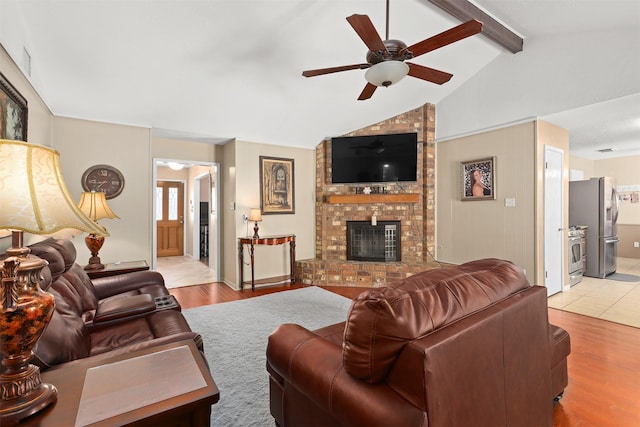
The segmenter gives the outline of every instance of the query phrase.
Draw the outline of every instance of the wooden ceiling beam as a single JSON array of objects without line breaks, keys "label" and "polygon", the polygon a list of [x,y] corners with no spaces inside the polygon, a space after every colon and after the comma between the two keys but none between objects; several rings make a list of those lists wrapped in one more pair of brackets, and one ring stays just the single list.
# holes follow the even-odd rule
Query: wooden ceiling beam
[{"label": "wooden ceiling beam", "polygon": [[490,16],[472,3],[466,0],[428,0],[429,2],[464,22],[475,19],[483,23],[482,34],[514,54],[523,50],[523,39]]}]

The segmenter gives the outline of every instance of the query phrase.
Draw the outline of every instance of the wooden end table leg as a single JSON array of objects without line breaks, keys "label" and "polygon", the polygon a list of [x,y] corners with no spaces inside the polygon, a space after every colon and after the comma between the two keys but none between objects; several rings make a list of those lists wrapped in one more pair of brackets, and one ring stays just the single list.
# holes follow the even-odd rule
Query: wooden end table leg
[{"label": "wooden end table leg", "polygon": [[243,246],[244,246],[240,241],[238,245],[238,250],[239,268],[240,290],[243,290],[243,283],[244,285],[243,276],[243,266],[244,268],[243,261]]},{"label": "wooden end table leg", "polygon": [[250,245],[250,254],[251,272],[251,276],[252,292],[255,291],[255,287],[254,270],[254,246],[253,241]]},{"label": "wooden end table leg", "polygon": [[296,282],[295,275],[295,259],[296,255],[295,250],[296,245],[295,241],[295,237],[294,235],[292,239],[290,242],[290,281],[292,284]]}]

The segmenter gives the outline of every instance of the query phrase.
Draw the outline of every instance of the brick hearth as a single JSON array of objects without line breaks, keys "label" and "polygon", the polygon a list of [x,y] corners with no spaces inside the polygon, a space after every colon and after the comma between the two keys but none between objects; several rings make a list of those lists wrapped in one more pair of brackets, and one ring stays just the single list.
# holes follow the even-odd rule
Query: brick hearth
[{"label": "brick hearth", "polygon": [[[316,254],[314,259],[296,261],[296,280],[317,285],[369,286],[381,286],[424,270],[437,266],[430,254],[434,253],[435,225],[435,105],[426,104],[421,107],[368,127],[352,132],[348,136],[417,132],[418,138],[418,176],[416,182],[379,184],[386,187],[386,194],[355,195],[358,185],[331,184],[331,140],[324,140],[316,149]],[[346,221],[370,221],[373,214],[380,221],[401,220],[401,262],[385,263],[346,261]]]}]

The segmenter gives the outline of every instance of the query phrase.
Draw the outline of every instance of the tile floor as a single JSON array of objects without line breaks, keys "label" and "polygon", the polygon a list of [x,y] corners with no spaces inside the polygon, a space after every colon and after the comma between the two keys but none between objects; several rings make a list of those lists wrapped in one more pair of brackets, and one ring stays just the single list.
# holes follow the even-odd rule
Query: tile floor
[{"label": "tile floor", "polygon": [[[548,306],[554,308],[624,324],[640,328],[640,280],[635,282],[626,282],[603,279],[584,277],[582,281],[567,291],[559,293],[548,298]],[[164,277],[168,288],[208,283],[216,281],[215,271],[210,269],[202,262],[193,260],[189,257],[159,257],[157,264],[157,269]],[[616,272],[640,276],[640,259],[618,258]]]},{"label": "tile floor", "polygon": [[217,278],[216,272],[200,261],[194,260],[190,257],[184,256],[178,256],[174,257],[159,257],[157,260],[157,271],[163,275],[167,288],[171,288],[215,282]]},{"label": "tile floor", "polygon": [[[573,286],[567,291],[556,294],[548,298],[548,306],[554,308],[624,324],[640,328],[640,280],[633,282],[626,282],[585,277],[581,282]],[[616,272],[640,276],[640,259],[618,258]]]}]

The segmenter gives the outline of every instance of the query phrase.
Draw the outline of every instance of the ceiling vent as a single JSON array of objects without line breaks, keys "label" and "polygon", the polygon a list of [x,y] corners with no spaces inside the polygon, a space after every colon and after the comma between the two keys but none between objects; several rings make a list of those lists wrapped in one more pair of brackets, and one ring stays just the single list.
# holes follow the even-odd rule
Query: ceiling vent
[{"label": "ceiling vent", "polygon": [[612,148],[603,148],[605,149],[600,149],[596,151],[603,153],[612,152],[615,150]]}]

